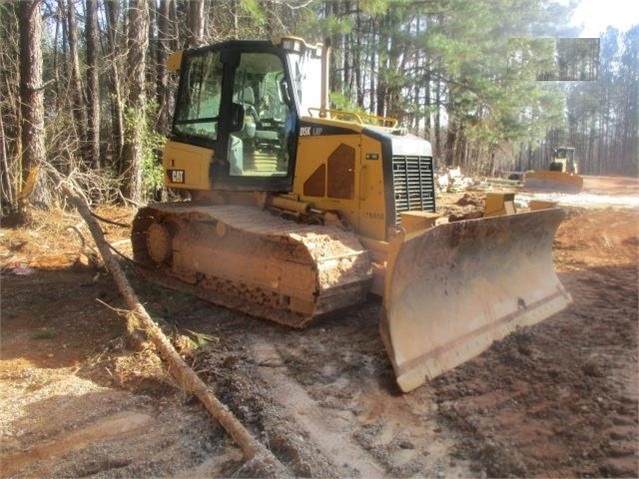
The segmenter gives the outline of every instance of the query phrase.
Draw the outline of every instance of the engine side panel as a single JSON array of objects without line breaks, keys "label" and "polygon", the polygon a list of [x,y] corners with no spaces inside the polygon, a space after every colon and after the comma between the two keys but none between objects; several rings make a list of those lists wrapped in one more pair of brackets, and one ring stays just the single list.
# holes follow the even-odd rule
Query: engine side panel
[{"label": "engine side panel", "polygon": [[360,236],[381,240],[386,240],[386,207],[384,197],[383,157],[381,143],[377,140],[363,134],[361,126],[344,122],[316,119],[305,119],[299,136],[295,177],[292,194],[322,210],[336,210],[347,219]]},{"label": "engine side panel", "polygon": [[164,148],[163,158],[162,162],[165,173],[165,186],[173,188],[195,190],[210,190],[211,186],[209,172],[213,156],[213,150],[193,145],[186,144],[175,141],[168,141]]}]

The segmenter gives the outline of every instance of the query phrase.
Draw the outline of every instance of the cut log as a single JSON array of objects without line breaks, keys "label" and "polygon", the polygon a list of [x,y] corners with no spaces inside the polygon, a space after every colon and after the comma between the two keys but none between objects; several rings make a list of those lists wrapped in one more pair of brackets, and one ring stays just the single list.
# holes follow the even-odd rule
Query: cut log
[{"label": "cut log", "polygon": [[244,457],[249,463],[244,465],[261,476],[281,477],[289,475],[284,467],[278,460],[263,444],[256,440],[230,410],[213,395],[207,386],[183,360],[165,335],[143,307],[116,259],[112,254],[101,228],[93,216],[85,199],[76,192],[75,188],[66,182],[61,182],[61,189],[81,215],[89,228],[106,266],[114,279],[129,308],[161,356],[168,364],[169,371],[181,386],[195,395],[211,415],[225,430],[242,450]]}]

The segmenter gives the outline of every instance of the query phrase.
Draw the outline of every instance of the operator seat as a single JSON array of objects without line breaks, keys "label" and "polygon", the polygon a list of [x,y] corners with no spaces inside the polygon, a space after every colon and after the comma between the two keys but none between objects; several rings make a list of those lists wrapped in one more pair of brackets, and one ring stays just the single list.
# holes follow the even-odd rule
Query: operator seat
[{"label": "operator seat", "polygon": [[[244,129],[230,135],[228,157],[230,168],[230,175],[235,176],[240,176],[244,174],[244,139],[250,139],[255,136],[255,132],[257,120],[255,106],[254,108],[255,96],[253,90],[249,85],[233,93],[233,102],[244,106],[245,112]],[[254,120],[246,122],[249,114]]]}]

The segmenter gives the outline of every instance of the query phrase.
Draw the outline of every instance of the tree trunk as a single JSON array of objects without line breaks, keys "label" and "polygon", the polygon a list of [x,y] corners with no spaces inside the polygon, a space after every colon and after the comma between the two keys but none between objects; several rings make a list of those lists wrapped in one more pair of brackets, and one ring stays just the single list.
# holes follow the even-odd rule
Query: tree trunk
[{"label": "tree trunk", "polygon": [[[343,84],[341,70],[342,65],[339,57],[342,53],[342,35],[338,33],[333,33],[330,38],[332,49],[332,53],[329,58],[329,80],[330,90],[328,91],[343,93]],[[340,2],[329,1],[325,3],[324,9],[326,17],[341,18],[340,7]]]},{"label": "tree trunk", "polygon": [[57,111],[60,111],[62,107],[62,94],[61,92],[63,83],[60,79],[59,70],[60,72],[60,55],[59,51],[60,35],[64,35],[61,26],[61,22],[59,17],[62,15],[60,3],[58,1],[58,7],[56,14],[55,30],[53,48],[53,78],[55,82],[55,106]]},{"label": "tree trunk", "polygon": [[203,45],[204,40],[204,27],[205,25],[203,12],[204,10],[204,0],[199,0],[197,1],[192,1],[188,2],[187,17],[186,48],[192,48]]},{"label": "tree trunk", "polygon": [[457,166],[465,167],[465,154],[466,144],[464,124],[459,120],[457,120],[457,128],[456,130],[454,150],[455,151],[454,162]]},{"label": "tree trunk", "polygon": [[361,40],[363,33],[361,21],[361,14],[358,7],[356,14],[356,30],[355,34],[356,38],[356,43],[354,55],[354,73],[356,89],[357,107],[364,110],[364,94],[362,78],[362,47]]},{"label": "tree trunk", "polygon": [[4,205],[14,205],[12,186],[10,171],[8,160],[7,143],[6,137],[7,138],[2,117],[0,114],[0,137],[2,140],[0,147],[0,188],[2,192],[0,199]]},{"label": "tree trunk", "polygon": [[446,157],[445,162],[446,166],[453,166],[455,159],[455,148],[457,133],[457,123],[455,120],[451,120],[448,126],[446,142],[446,147],[445,145],[446,153],[445,151]]},{"label": "tree trunk", "polygon": [[75,122],[76,135],[82,152],[82,156],[86,156],[87,137],[86,130],[87,119],[85,113],[85,107],[78,51],[78,37],[75,14],[74,0],[69,0],[67,11],[69,52],[70,56],[71,70],[71,81],[72,101],[73,115]]},{"label": "tree trunk", "polygon": [[388,50],[389,38],[387,32],[387,21],[382,19],[382,22],[379,33],[379,47],[378,66],[379,70],[378,77],[378,81],[376,93],[376,114],[379,116],[386,116],[386,106],[389,65],[389,57],[390,53]]},{"label": "tree trunk", "polygon": [[5,207],[9,206],[13,209],[16,205],[15,199],[21,184],[20,159],[22,155],[20,108],[21,110],[19,73],[15,59],[20,56],[19,11],[18,2],[13,2],[0,9],[0,20],[2,27],[0,31],[0,42],[4,45],[0,52],[0,72],[0,100],[0,140],[2,144],[2,159],[1,168],[2,181],[1,185],[2,191],[1,201]]},{"label": "tree trunk", "polygon": [[[179,22],[178,18],[179,18],[177,1],[170,1],[169,10],[169,26],[170,32],[169,51],[175,51],[181,49],[181,44]],[[214,18],[209,21],[213,22]]]},{"label": "tree trunk", "polygon": [[343,58],[343,87],[344,93],[350,95],[352,91],[352,84],[351,61],[351,56],[352,34],[347,35],[349,36],[344,36],[343,51],[344,49]]},{"label": "tree trunk", "polygon": [[[377,62],[378,54],[375,49],[368,49],[370,56],[370,75],[369,98],[369,111],[372,112],[376,111],[376,88],[379,81],[379,70],[377,66]],[[375,45],[376,34],[375,28],[374,24],[371,28],[371,30],[368,41]],[[378,80],[376,84],[376,79]]]},{"label": "tree trunk", "polygon": [[435,154],[436,158],[441,158],[441,92],[441,81],[437,78],[435,88],[435,103],[436,107],[435,114],[434,132],[435,140]]},{"label": "tree trunk", "polygon": [[98,48],[97,0],[86,0],[86,27],[85,31],[86,39],[87,77],[87,151],[90,166],[95,169],[99,169],[101,165],[100,158],[100,107],[97,58]]},{"label": "tree trunk", "polygon": [[119,42],[119,27],[118,16],[119,4],[117,0],[106,0],[105,4],[107,23],[107,33],[108,45],[106,49],[108,51],[107,58],[110,64],[110,89],[112,129],[113,160],[116,166],[115,170],[120,172],[124,145],[124,133],[123,100],[122,87],[120,77],[120,69],[118,64]]},{"label": "tree trunk", "polygon": [[[42,29],[41,6],[40,0],[25,0],[19,3],[20,63],[21,130],[23,150],[22,161],[22,182],[26,182],[31,170],[44,163],[45,159],[45,141],[42,72],[43,64],[41,47]],[[25,204],[18,207],[24,212]]]},{"label": "tree trunk", "polygon": [[148,19],[147,0],[130,0],[128,11],[129,27],[127,41],[127,74],[130,84],[127,107],[127,114],[128,120],[125,125],[125,142],[123,152],[123,169],[120,174],[124,179],[124,192],[125,196],[135,202],[142,202],[142,170],[144,123],[146,119],[145,76],[146,52],[148,41],[147,29]]},{"label": "tree trunk", "polygon": [[160,0],[159,8],[156,15],[158,31],[157,36],[157,47],[156,51],[157,71],[156,98],[158,105],[158,116],[156,128],[160,133],[165,134],[169,132],[169,102],[170,94],[168,84],[168,75],[166,63],[169,52],[169,43],[170,39],[169,30],[169,20],[171,5],[171,0]]},{"label": "tree trunk", "polygon": [[155,98],[157,94],[156,90],[157,78],[157,65],[156,63],[158,55],[157,51],[158,49],[158,27],[157,22],[158,18],[157,7],[155,0],[149,0],[147,8],[148,13],[147,30],[147,38],[148,44],[146,56],[147,60],[145,71],[146,98],[150,99]]}]

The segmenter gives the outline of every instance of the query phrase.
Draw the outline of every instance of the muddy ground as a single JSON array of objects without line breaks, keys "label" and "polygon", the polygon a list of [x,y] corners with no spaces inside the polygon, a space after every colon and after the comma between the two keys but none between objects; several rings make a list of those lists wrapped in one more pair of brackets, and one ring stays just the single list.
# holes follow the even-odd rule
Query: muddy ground
[{"label": "muddy ground", "polygon": [[[408,395],[400,394],[377,331],[379,301],[373,298],[365,305],[299,332],[234,313],[144,281],[135,268],[123,260],[130,280],[150,312],[174,338],[193,367],[246,426],[280,459],[292,476],[313,477],[638,477],[638,280],[639,212],[638,208],[566,206],[567,216],[556,237],[553,256],[561,280],[575,301],[568,310],[493,345],[487,352]],[[1,300],[0,401],[0,476],[5,477],[248,477],[260,474],[244,464],[240,451],[191,396],[175,385],[152,350],[130,340],[121,314],[122,300],[109,276],[78,260],[79,240],[72,224],[88,235],[76,213],[38,214],[32,229],[0,229]],[[595,194],[639,195],[637,180],[587,179]],[[126,252],[127,228],[105,224],[107,238]],[[133,210],[103,209],[100,214],[122,222],[131,222]],[[453,213],[468,210],[483,194],[473,193]],[[441,203],[455,204],[463,194]]]}]

